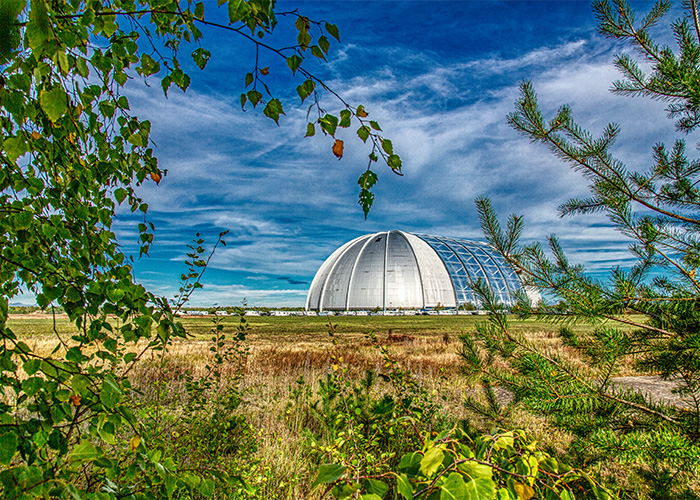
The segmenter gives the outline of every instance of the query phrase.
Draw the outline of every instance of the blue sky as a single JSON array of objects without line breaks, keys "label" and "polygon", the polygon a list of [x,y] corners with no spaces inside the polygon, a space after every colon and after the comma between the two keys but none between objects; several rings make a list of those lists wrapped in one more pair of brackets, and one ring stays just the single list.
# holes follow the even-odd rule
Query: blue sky
[{"label": "blue sky", "polygon": [[[311,61],[309,69],[353,105],[364,104],[373,119],[378,120],[403,160],[403,178],[379,164],[375,203],[367,222],[357,201],[357,178],[365,167],[369,148],[349,133],[339,135],[345,142],[345,157],[338,161],[331,152],[332,140],[320,134],[304,139],[307,108],[299,106],[294,90],[298,82],[275,56],[261,52],[261,66],[270,65],[269,86],[284,101],[286,114],[279,126],[256,111],[241,112],[237,98],[243,90],[243,74],[253,69],[254,49],[248,41],[214,29],[206,31],[203,42],[213,57],[204,72],[190,66],[191,88],[184,94],[173,89],[165,100],[156,79],[149,80],[150,88],[134,81],[128,93],[137,116],[150,119],[160,165],[169,172],[158,186],[149,181],[139,191],[151,207],[147,218],[157,226],[151,256],[135,261],[135,277],[157,294],[174,296],[188,243],[199,231],[211,245],[220,231],[229,230],[226,247],[217,251],[204,277],[204,289],[192,298],[192,306],[252,304],[270,306],[303,306],[309,284],[320,264],[341,244],[363,233],[396,229],[431,234],[482,239],[473,199],[487,194],[503,218],[513,212],[525,215],[525,241],[542,240],[552,233],[559,235],[573,262],[585,263],[593,274],[630,262],[626,241],[600,216],[559,219],[555,208],[569,198],[587,194],[586,182],[542,148],[531,143],[505,124],[523,79],[533,80],[544,110],[551,113],[561,104],[571,104],[576,120],[596,134],[610,121],[620,122],[623,132],[614,150],[631,168],[640,169],[650,164],[652,144],[675,138],[673,123],[666,119],[663,103],[615,96],[607,90],[618,75],[612,64],[615,54],[626,48],[597,34],[589,2],[569,1],[511,2],[387,1],[279,1],[279,11],[297,9],[312,19],[328,20],[339,26],[342,44],[333,44],[328,63]],[[126,251],[136,252],[136,219],[121,211],[114,227]],[[281,18],[277,33],[266,41],[277,46],[287,46],[295,32],[282,26],[290,21]],[[328,94],[322,102],[329,111],[339,111],[340,105]],[[643,11],[650,3],[632,3]]]}]

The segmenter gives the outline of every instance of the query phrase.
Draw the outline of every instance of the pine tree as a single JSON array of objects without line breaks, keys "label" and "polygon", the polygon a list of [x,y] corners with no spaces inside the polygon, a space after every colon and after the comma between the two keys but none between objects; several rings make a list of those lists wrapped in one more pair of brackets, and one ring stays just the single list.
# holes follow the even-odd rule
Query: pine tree
[{"label": "pine tree", "polygon": [[[570,264],[556,236],[550,237],[547,250],[543,244],[520,245],[523,217],[511,216],[504,230],[488,199],[477,199],[477,207],[487,240],[517,269],[527,285],[536,287],[558,306],[534,305],[522,297],[516,309],[524,316],[535,314],[566,323],[559,331],[560,341],[577,352],[585,364],[575,364],[529,341],[514,331],[487,288],[478,284],[480,299],[494,312],[488,324],[480,325],[476,336],[463,336],[462,356],[471,374],[482,382],[488,392],[493,384],[507,387],[515,396],[515,401],[578,437],[574,444],[582,460],[625,462],[645,485],[641,490],[656,498],[697,498],[691,485],[700,469],[700,283],[695,273],[700,264],[700,161],[688,156],[685,138],[680,138],[671,146],[659,143],[652,147],[653,164],[646,172],[630,167],[610,152],[621,128],[610,123],[599,137],[595,137],[574,121],[571,108],[564,106],[548,121],[539,108],[533,84],[525,82],[508,123],[534,142],[542,144],[589,180],[590,197],[570,200],[560,207],[561,216],[603,212],[618,231],[628,237],[636,262],[630,269],[613,268],[607,281],[592,279],[582,266]],[[659,0],[639,23],[626,0],[593,2],[601,34],[626,42],[636,49],[652,69],[646,74],[635,59],[625,54],[617,56],[615,64],[624,77],[613,84],[612,92],[626,96],[642,96],[664,101],[678,131],[686,136],[700,126],[700,24],[696,0],[684,2],[684,17],[670,24],[678,49],[656,43],[649,32],[671,8],[670,1]],[[677,382],[677,394],[687,403],[681,406],[659,402],[637,392],[620,388],[612,380],[622,367],[632,364],[639,374],[657,375]],[[510,371],[496,369],[496,360],[506,361]]]}]

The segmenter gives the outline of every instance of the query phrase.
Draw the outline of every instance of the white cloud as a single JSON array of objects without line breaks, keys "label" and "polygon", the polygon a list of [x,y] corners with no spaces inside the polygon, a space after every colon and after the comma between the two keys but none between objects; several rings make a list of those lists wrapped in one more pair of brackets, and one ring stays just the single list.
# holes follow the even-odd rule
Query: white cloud
[{"label": "white cloud", "polygon": [[[152,118],[155,141],[160,144],[161,166],[171,171],[158,188],[149,182],[142,190],[156,215],[169,219],[162,245],[176,247],[176,235],[193,228],[215,232],[231,228],[231,246],[219,251],[212,262],[217,269],[310,276],[331,250],[360,233],[376,230],[399,229],[480,239],[473,198],[487,194],[503,218],[513,211],[526,215],[525,240],[541,239],[556,232],[572,254],[572,261],[586,263],[597,269],[627,263],[626,239],[609,227],[603,216],[558,219],[555,208],[569,198],[587,195],[587,181],[549,153],[543,146],[532,144],[504,122],[518,94],[517,83],[523,78],[533,79],[544,111],[551,115],[559,105],[569,102],[579,123],[598,134],[609,121],[623,121],[624,130],[614,151],[622,158],[629,158],[634,169],[649,164],[650,148],[656,139],[673,137],[673,126],[664,120],[663,104],[642,100],[633,101],[609,93],[610,82],[619,76],[611,65],[612,55],[608,42],[594,37],[543,47],[511,59],[492,56],[466,61],[437,62],[427,54],[386,49],[390,56],[381,67],[328,83],[351,103],[363,103],[384,128],[404,162],[404,177],[399,178],[377,164],[380,180],[376,190],[377,200],[369,223],[364,223],[356,199],[355,179],[365,167],[368,149],[352,136],[353,130],[338,132],[346,142],[346,157],[338,163],[330,153],[331,140],[319,136],[302,140],[306,111],[289,106],[279,128],[257,112],[244,114],[233,105],[234,95],[174,94],[164,104],[161,96],[145,92],[133,95],[139,109]],[[263,297],[265,290],[244,290],[234,285],[210,291],[224,297]],[[403,72],[388,64],[404,58],[421,62],[423,72]],[[292,300],[301,296],[297,289],[274,293]],[[346,56],[361,49],[351,46],[344,50]],[[372,47],[377,58],[383,49]]]}]

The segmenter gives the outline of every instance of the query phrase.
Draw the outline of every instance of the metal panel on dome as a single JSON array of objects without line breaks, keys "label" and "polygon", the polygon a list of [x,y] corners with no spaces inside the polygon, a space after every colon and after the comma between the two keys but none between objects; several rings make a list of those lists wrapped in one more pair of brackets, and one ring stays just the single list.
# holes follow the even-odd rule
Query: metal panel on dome
[{"label": "metal panel on dome", "polygon": [[354,265],[369,236],[360,237],[340,255],[338,257],[334,263],[323,286],[323,290],[321,300],[321,309],[346,309],[348,300],[348,288],[353,270]]},{"label": "metal panel on dome", "polygon": [[321,305],[321,297],[327,277],[337,259],[355,242],[365,237],[366,236],[361,236],[343,245],[335,251],[326,259],[317,272],[311,284],[307,298],[306,309],[319,309]]},{"label": "metal panel on dome", "polygon": [[423,297],[419,267],[409,242],[397,231],[387,232],[387,244],[384,307],[389,309],[404,308],[423,308]]},{"label": "metal panel on dome", "polygon": [[448,307],[456,307],[456,303],[454,289],[450,277],[446,268],[442,261],[433,248],[424,241],[412,233],[399,232],[410,244],[415,256],[417,262],[421,280],[423,296],[423,303],[422,307],[434,307],[439,304]]},{"label": "metal panel on dome", "polygon": [[386,233],[377,233],[368,238],[357,259],[351,276],[347,302],[347,308],[354,309],[372,309],[378,307],[383,307],[385,258],[386,248]]}]

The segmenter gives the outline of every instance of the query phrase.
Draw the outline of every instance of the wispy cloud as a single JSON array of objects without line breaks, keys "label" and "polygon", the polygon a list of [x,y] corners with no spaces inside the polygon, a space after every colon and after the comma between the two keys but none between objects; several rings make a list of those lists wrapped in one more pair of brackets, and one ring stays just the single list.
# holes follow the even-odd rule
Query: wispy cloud
[{"label": "wispy cloud", "polygon": [[[595,272],[630,262],[625,240],[601,215],[559,219],[556,207],[571,197],[587,195],[587,181],[543,148],[529,142],[506,124],[506,115],[512,111],[521,79],[533,80],[544,111],[551,114],[563,103],[570,104],[579,123],[599,134],[610,121],[622,121],[623,132],[614,151],[635,170],[650,163],[650,147],[658,140],[671,140],[675,135],[672,124],[666,121],[662,103],[624,98],[609,93],[610,83],[619,76],[612,65],[614,46],[589,30],[571,26],[576,36],[550,40],[545,32],[529,35],[522,48],[510,46],[502,51],[488,50],[453,56],[432,45],[423,48],[372,33],[372,43],[347,43],[333,62],[324,68],[330,85],[352,103],[363,103],[381,124],[404,161],[404,177],[397,177],[379,164],[375,207],[366,223],[356,202],[356,179],[366,166],[369,149],[354,137],[354,129],[339,132],[338,137],[346,141],[346,156],[339,162],[332,156],[328,137],[301,138],[305,129],[306,108],[294,108],[292,96],[287,101],[286,114],[279,127],[256,112],[242,113],[235,104],[240,88],[217,85],[216,90],[192,88],[185,96],[173,91],[165,101],[156,89],[140,89],[131,93],[132,107],[151,120],[161,166],[169,172],[159,186],[148,182],[139,190],[148,201],[158,229],[152,261],[180,263],[193,233],[200,232],[211,242],[220,231],[230,230],[226,245],[215,254],[208,276],[211,283],[197,301],[238,302],[245,296],[252,303],[303,305],[306,285],[322,261],[340,244],[368,231],[397,229],[481,239],[473,201],[476,196],[488,195],[502,216],[515,212],[526,215],[525,240],[541,240],[552,233],[558,234],[574,261],[589,265]],[[133,215],[124,213],[115,227],[127,246],[136,240]],[[265,286],[249,287],[243,284],[246,274]],[[459,12],[461,8],[475,16],[473,8],[459,3],[449,3]],[[323,103],[331,111],[338,107],[325,97]],[[274,288],[282,282],[292,285],[283,290]],[[151,284],[170,290],[161,280]],[[533,17],[534,29],[545,29]]]}]

